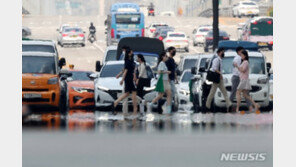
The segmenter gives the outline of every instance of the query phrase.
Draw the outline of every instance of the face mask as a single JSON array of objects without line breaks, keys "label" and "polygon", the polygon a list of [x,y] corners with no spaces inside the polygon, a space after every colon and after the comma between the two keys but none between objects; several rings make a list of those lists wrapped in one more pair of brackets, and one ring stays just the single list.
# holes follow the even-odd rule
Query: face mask
[{"label": "face mask", "polygon": [[176,55],[176,51],[172,51],[171,55],[172,53],[172,56],[174,56]]},{"label": "face mask", "polygon": [[225,56],[224,52],[221,56],[223,59]]}]

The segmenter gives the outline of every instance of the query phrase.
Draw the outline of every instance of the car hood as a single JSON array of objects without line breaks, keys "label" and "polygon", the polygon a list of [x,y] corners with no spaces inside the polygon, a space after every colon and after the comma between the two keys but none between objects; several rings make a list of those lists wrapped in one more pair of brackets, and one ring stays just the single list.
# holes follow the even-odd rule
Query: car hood
[{"label": "car hood", "polygon": [[47,85],[49,79],[51,78],[58,77],[58,75],[52,74],[39,74],[29,73],[25,73],[23,74],[22,75],[22,85],[25,86],[43,86]]},{"label": "car hood", "polygon": [[97,86],[101,86],[107,88],[111,90],[122,90],[123,87],[120,84],[121,78],[116,79],[115,77],[108,77],[104,78],[99,78],[96,84],[96,88]]},{"label": "car hood", "polygon": [[189,90],[189,82],[181,82],[183,83],[179,83],[178,88],[181,89],[185,90]]},{"label": "car hood", "polygon": [[73,87],[88,88],[93,89],[94,87],[94,82],[92,81],[71,81],[67,83],[68,85],[68,87]]}]

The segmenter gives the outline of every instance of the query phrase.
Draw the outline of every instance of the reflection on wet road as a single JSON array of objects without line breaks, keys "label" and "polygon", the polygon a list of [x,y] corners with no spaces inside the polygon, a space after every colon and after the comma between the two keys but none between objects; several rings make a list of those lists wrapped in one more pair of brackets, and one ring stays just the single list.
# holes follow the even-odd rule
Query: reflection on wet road
[{"label": "reflection on wet road", "polygon": [[208,127],[211,128],[232,129],[238,127],[256,128],[265,127],[272,127],[273,121],[273,116],[272,112],[269,112],[257,114],[254,113],[250,114],[217,113],[216,114],[210,113],[206,114],[189,112],[183,111],[177,112],[171,115],[164,115],[153,113],[148,114],[134,118],[131,116],[125,116],[121,113],[115,116],[108,112],[84,110],[71,110],[64,114],[60,114],[59,112],[31,113],[23,118],[23,130],[32,129],[39,129],[77,131],[93,130],[101,132],[108,131],[141,131],[145,132],[162,131],[191,131]]}]

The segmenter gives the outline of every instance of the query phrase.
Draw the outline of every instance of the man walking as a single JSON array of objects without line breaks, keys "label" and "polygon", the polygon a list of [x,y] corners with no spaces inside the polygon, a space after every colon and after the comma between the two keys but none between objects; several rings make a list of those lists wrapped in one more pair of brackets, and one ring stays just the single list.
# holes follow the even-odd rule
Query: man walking
[{"label": "man walking", "polygon": [[227,94],[226,87],[225,89],[222,73],[222,60],[224,57],[224,48],[219,48],[217,52],[218,57],[217,57],[213,60],[212,65],[210,69],[213,72],[219,73],[220,79],[219,83],[214,83],[212,84],[210,92],[207,98],[206,104],[206,108],[209,109],[211,108],[211,104],[217,89],[219,87],[223,95],[226,102],[227,110],[227,112],[232,104],[229,99]]},{"label": "man walking", "polygon": [[176,56],[176,51],[175,47],[169,47],[168,50],[169,55],[168,59],[165,63],[168,69],[171,73],[169,75],[169,79],[171,90],[171,98],[172,96],[171,101],[171,105],[172,103],[174,98],[175,100],[176,89],[175,84],[177,81],[176,68],[176,64],[174,58],[175,54]]},{"label": "man walking", "polygon": [[[240,78],[239,77],[240,73],[238,69],[236,68],[235,68],[234,64],[238,64],[236,65],[240,66],[242,61],[241,58],[241,53],[244,49],[244,48],[240,46],[236,48],[236,52],[237,54],[234,59],[233,62],[233,75],[231,79],[232,85],[232,87],[230,97],[231,102],[234,102],[234,98],[236,97],[237,88],[240,82]],[[246,99],[247,106],[249,107],[249,108],[250,113],[253,109],[252,104],[249,100]]]}]

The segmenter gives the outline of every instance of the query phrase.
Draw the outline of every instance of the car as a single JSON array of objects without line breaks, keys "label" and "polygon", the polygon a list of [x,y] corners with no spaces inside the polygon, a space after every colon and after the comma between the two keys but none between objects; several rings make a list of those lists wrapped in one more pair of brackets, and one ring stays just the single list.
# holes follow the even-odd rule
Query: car
[{"label": "car", "polygon": [[189,82],[193,76],[192,72],[191,74],[191,69],[188,70],[184,70],[184,71],[181,76],[179,80],[179,82],[176,86],[177,94],[179,102],[180,105],[184,105],[185,103],[185,105],[189,104],[190,100],[190,99]]},{"label": "car", "polygon": [[58,43],[62,48],[65,45],[81,45],[83,48],[85,45],[85,33],[81,28],[77,27],[65,27],[58,35]]},{"label": "car", "polygon": [[[212,50],[213,46],[213,31],[209,31],[206,36],[204,40],[205,40],[204,43],[204,51],[207,52],[208,52],[211,47]],[[220,30],[219,33],[219,41],[224,40],[228,40],[230,39],[228,33],[222,30]]]},{"label": "car", "polygon": [[57,29],[55,30],[59,33],[63,32],[65,28],[70,27],[70,25],[68,24],[63,24]]},{"label": "car", "polygon": [[[122,60],[118,60],[116,61],[109,61],[105,63],[101,69],[101,71],[95,77],[94,83],[95,87],[95,97],[94,95],[95,101],[95,106],[99,108],[110,107],[112,103],[113,102],[121,95],[123,90],[123,86],[121,85],[120,84],[121,77],[117,79],[116,76],[119,72],[123,70],[124,66],[124,61]],[[154,88],[154,87],[150,88],[144,88],[144,94],[145,94],[155,89]],[[151,81],[151,85],[155,85],[156,81],[157,80],[153,79]],[[127,104],[132,105],[132,101],[130,99]],[[122,101],[121,103],[118,105],[122,105]],[[149,68],[151,72],[152,73],[151,69]]]},{"label": "car", "polygon": [[28,27],[22,26],[22,36],[23,38],[28,36],[32,35],[31,31]]},{"label": "car", "polygon": [[22,55],[22,103],[25,105],[37,106],[58,108],[61,111],[65,111],[66,107],[66,88],[65,79],[70,76],[69,72],[61,69],[66,63],[64,58],[59,60],[57,56],[53,53],[43,52],[23,52]]},{"label": "car", "polygon": [[182,71],[189,70],[187,69],[191,70],[191,68],[195,66],[195,65],[199,59],[199,55],[198,54],[196,55],[183,55],[181,56],[179,64],[177,68],[177,74],[180,75],[184,72]]},{"label": "car", "polygon": [[81,70],[73,69],[68,70],[71,74],[71,76],[67,78],[68,91],[68,106],[70,109],[80,107],[93,107],[94,105],[94,82],[91,77],[94,72],[90,71]]},{"label": "car", "polygon": [[255,2],[249,1],[241,1],[238,3],[234,4],[232,11],[233,18],[234,17],[239,17],[239,18],[243,16],[258,16],[259,14],[259,7]]},{"label": "car", "polygon": [[45,52],[52,53],[59,58],[59,55],[56,47],[56,43],[55,42],[51,40],[47,40],[31,39],[23,39],[22,42],[22,52]]},{"label": "car", "polygon": [[268,105],[269,110],[273,110],[273,71],[271,68],[270,72],[269,81],[270,91],[269,98],[270,96],[269,107]]},{"label": "car", "polygon": [[231,50],[235,51],[237,47],[241,46],[242,47],[246,50],[253,51],[259,51],[259,47],[257,43],[246,41],[241,41],[225,40],[221,40],[223,41],[219,41],[218,46],[218,48],[224,48],[227,52],[227,50]]},{"label": "car", "polygon": [[164,45],[166,49],[172,46],[176,48],[176,50],[184,50],[185,52],[189,52],[189,43],[188,38],[184,32],[169,32],[168,31],[167,36],[164,40],[163,38]]},{"label": "car", "polygon": [[157,31],[154,33],[154,38],[156,38],[162,41],[163,39],[167,37],[167,33],[169,32],[173,32],[175,29],[172,27],[159,27],[155,30]]},{"label": "car", "polygon": [[208,25],[203,25],[201,26],[200,26],[196,29],[193,30],[192,35],[193,42],[193,46],[204,45],[205,37],[210,30],[212,30],[212,26]]},{"label": "car", "polygon": [[[269,103],[270,90],[269,79],[269,71],[271,67],[271,64],[266,62],[266,58],[265,57],[261,52],[255,51],[247,51],[249,55],[249,67],[250,73],[249,78],[251,86],[250,95],[255,102],[259,104],[262,108],[267,107],[268,107]],[[228,95],[229,96],[230,96],[232,84],[231,81],[233,65],[232,65],[234,57],[238,54],[234,51],[226,51],[225,56],[222,61],[222,65],[223,69],[222,69],[224,85],[225,85]],[[222,108],[226,107],[226,104],[223,96],[220,90],[218,90],[215,95],[214,99],[214,103],[215,107]],[[246,102],[244,98],[242,98],[241,106],[246,106]],[[236,99],[234,99],[234,103],[236,103]]]},{"label": "car", "polygon": [[105,51],[102,63],[104,64],[109,61],[113,61],[117,60],[116,55],[117,57],[117,46],[113,45],[111,45],[107,47]]},{"label": "car", "polygon": [[156,30],[156,28],[162,26],[166,27],[169,26],[165,23],[163,23],[157,22],[159,23],[154,22],[156,23],[151,23],[150,26],[147,27],[146,30],[147,28],[146,35],[148,37],[153,37],[154,34]]},{"label": "car", "polygon": [[175,15],[176,14],[172,11],[163,11],[165,12],[161,12],[160,15],[163,16],[170,16],[174,17]]}]

